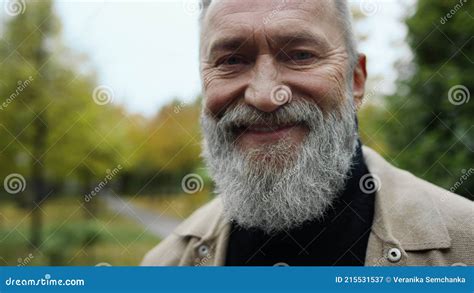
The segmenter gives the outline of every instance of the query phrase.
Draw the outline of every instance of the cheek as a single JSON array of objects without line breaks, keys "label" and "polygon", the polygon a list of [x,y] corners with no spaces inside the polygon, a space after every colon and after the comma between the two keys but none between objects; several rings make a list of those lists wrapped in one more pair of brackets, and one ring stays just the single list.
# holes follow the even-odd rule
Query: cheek
[{"label": "cheek", "polygon": [[211,79],[205,80],[204,85],[204,104],[206,108],[209,112],[215,116],[218,116],[222,114],[228,106],[240,98],[244,96],[246,84],[244,77],[234,78],[227,78],[215,76]]},{"label": "cheek", "polygon": [[313,101],[325,112],[333,110],[339,106],[343,101],[345,99],[346,91],[344,76],[340,71],[333,68],[325,67],[327,68],[319,68],[308,72],[300,72],[291,74],[287,79],[292,88],[297,92],[296,97],[300,95],[305,98],[310,99]]}]

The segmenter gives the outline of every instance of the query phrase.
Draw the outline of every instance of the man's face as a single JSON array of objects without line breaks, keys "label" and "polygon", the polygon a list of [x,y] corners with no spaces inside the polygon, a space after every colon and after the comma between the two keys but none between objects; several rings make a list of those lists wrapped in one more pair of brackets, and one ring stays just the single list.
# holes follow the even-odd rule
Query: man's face
[{"label": "man's face", "polygon": [[357,139],[354,107],[362,96],[365,77],[364,58],[359,59],[359,64],[353,72],[349,72],[349,59],[344,43],[344,36],[337,20],[333,1],[261,1],[223,0],[211,4],[204,19],[201,43],[201,67],[204,91],[204,107],[202,117],[203,134],[205,138],[203,154],[216,185],[217,192],[222,198],[226,215],[245,227],[258,227],[269,233],[301,225],[304,221],[322,217],[326,209],[343,187],[349,170]]},{"label": "man's face", "polygon": [[[233,0],[229,1],[213,1],[204,20],[201,44],[201,67],[206,110],[216,116],[222,115],[231,104],[238,102],[244,103],[264,112],[272,112],[286,104],[278,101],[275,96],[280,86],[285,85],[291,90],[292,99],[309,99],[318,105],[324,113],[336,110],[346,96],[349,64],[348,55],[345,47],[343,29],[336,20],[337,13],[332,1],[282,1],[274,0],[258,1]],[[270,144],[282,136],[294,143],[300,143],[309,131],[304,125],[282,125],[278,128],[273,125],[255,125],[241,131],[238,140],[239,147],[246,149],[257,148],[265,144]]]}]

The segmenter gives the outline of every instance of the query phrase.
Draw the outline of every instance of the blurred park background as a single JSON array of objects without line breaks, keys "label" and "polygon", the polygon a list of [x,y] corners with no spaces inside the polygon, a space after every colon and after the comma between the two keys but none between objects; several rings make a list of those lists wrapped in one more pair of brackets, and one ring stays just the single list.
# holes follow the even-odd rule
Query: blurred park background
[{"label": "blurred park background", "polygon": [[[200,104],[197,52],[199,3],[193,1],[105,2],[8,0],[1,2],[0,29],[0,265],[18,266],[33,265],[137,265],[145,253],[160,241],[178,223],[198,207],[213,197],[213,187],[200,157],[201,137],[199,125]],[[471,0],[437,0],[375,1],[351,1],[360,50],[368,55],[370,77],[364,103],[359,113],[360,132],[363,142],[379,152],[392,163],[436,184],[470,199],[474,199],[474,102],[469,100],[474,88],[474,6]]]}]

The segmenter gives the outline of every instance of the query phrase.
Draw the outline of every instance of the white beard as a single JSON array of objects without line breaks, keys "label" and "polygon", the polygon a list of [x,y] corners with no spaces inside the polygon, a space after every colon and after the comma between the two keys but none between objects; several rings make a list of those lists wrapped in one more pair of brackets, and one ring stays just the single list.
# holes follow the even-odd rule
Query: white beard
[{"label": "white beard", "polygon": [[[338,110],[324,115],[316,104],[305,100],[295,100],[272,113],[265,113],[244,104],[236,104],[228,108],[225,114],[218,121],[204,110],[201,119],[204,136],[203,156],[216,186],[216,193],[221,197],[226,217],[235,221],[241,226],[247,228],[253,227],[259,228],[269,234],[297,227],[309,220],[322,218],[338,194],[344,187],[351,165],[357,142],[354,106],[347,98],[345,103]],[[231,130],[233,126],[252,122],[273,125],[278,122],[303,122],[309,129],[309,133],[299,145],[283,139],[273,144],[249,150],[239,150],[235,143],[236,135]]]}]

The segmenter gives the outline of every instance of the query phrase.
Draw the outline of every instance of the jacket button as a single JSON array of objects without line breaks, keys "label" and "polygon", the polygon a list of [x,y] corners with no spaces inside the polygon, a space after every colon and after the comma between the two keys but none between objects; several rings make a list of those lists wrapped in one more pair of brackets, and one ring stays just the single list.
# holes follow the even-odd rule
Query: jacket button
[{"label": "jacket button", "polygon": [[396,248],[390,248],[388,252],[387,257],[389,261],[394,263],[400,261],[402,255],[400,249]]},{"label": "jacket button", "polygon": [[207,257],[209,254],[209,247],[207,245],[203,244],[198,247],[198,255],[202,258]]}]

